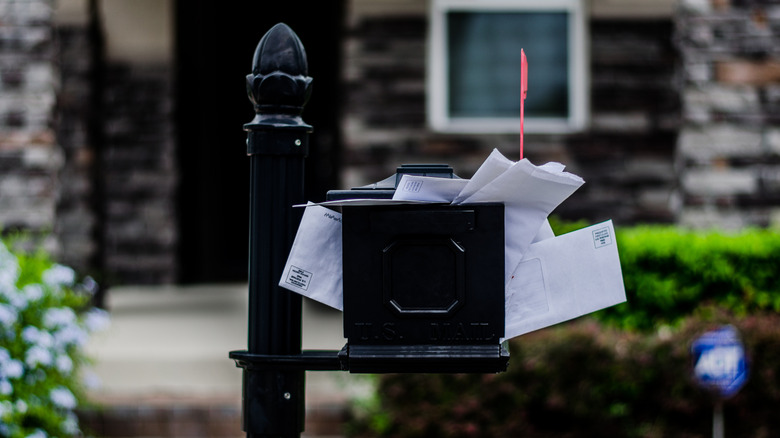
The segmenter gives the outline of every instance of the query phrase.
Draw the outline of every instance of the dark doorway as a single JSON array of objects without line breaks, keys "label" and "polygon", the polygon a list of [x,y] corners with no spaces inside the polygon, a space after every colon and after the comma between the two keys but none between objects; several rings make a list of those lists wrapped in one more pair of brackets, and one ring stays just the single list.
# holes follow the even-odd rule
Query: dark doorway
[{"label": "dark doorway", "polygon": [[222,2],[191,0],[177,2],[176,19],[176,100],[178,151],[181,173],[178,212],[180,220],[180,279],[181,283],[226,282],[245,281],[247,276],[249,169],[243,125],[251,120],[254,114],[245,90],[245,76],[251,72],[254,49],[266,31],[279,22],[287,23],[300,38],[307,53],[309,74],[313,79],[312,96],[303,113],[304,121],[314,126],[306,166],[305,188],[307,200],[322,200],[327,189],[338,187],[340,138],[338,126],[341,48],[344,8],[343,1],[240,1]]}]

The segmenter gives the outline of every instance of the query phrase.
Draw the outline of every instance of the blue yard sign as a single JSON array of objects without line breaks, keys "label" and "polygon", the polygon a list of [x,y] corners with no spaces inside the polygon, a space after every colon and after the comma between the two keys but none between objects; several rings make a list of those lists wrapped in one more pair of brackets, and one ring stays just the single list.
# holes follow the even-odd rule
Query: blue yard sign
[{"label": "blue yard sign", "polygon": [[691,348],[694,364],[694,376],[699,384],[706,388],[714,391],[724,398],[732,397],[746,383],[748,374],[748,366],[743,345],[736,330],[733,326],[727,325],[715,330],[707,332],[694,341]]}]

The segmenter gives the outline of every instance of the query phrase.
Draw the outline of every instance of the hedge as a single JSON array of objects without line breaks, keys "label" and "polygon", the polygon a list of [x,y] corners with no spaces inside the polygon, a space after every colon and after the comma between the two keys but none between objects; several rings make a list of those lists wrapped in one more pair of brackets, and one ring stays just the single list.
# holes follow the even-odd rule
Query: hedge
[{"label": "hedge", "polygon": [[675,325],[701,305],[717,305],[733,311],[739,317],[758,311],[780,311],[780,262],[780,233],[765,229],[748,229],[731,233],[720,231],[695,231],[666,226],[642,226],[615,230],[628,302],[596,313],[602,321],[626,329],[651,330],[663,325]]},{"label": "hedge", "polygon": [[510,340],[511,357],[508,372],[495,374],[387,374],[377,379],[377,397],[373,403],[354,410],[348,429],[349,436],[422,438],[511,437],[710,437],[715,396],[698,386],[692,378],[691,341],[701,334],[726,322],[733,323],[740,332],[750,357],[751,374],[747,383],[724,407],[726,437],[780,436],[780,416],[775,412],[780,402],[780,316],[772,314],[755,315],[733,321],[733,317],[713,311],[684,320],[676,332],[663,331],[652,335],[629,332],[606,327],[589,317]]}]

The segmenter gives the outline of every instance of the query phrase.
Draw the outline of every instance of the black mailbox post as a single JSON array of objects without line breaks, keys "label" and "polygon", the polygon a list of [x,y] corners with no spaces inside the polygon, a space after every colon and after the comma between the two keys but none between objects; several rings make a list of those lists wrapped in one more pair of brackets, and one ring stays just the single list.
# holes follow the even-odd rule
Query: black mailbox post
[{"label": "black mailbox post", "polygon": [[[280,22],[262,37],[255,52],[252,74],[247,77],[247,90],[258,115],[245,126],[250,167],[249,316],[248,350],[232,351],[229,355],[243,371],[243,425],[248,437],[299,437],[304,425],[305,370],[375,373],[394,372],[498,372],[506,370],[509,354],[499,341],[504,336],[504,218],[502,204],[449,205],[435,204],[343,207],[344,335],[349,341],[341,351],[301,350],[301,297],[277,286],[303,211],[292,206],[303,202],[303,169],[311,127],[304,123],[300,115],[311,91],[305,52],[299,39],[291,29]],[[367,187],[329,193],[329,199],[391,197],[403,173],[454,178],[451,167],[440,165],[405,165],[392,177]]]}]

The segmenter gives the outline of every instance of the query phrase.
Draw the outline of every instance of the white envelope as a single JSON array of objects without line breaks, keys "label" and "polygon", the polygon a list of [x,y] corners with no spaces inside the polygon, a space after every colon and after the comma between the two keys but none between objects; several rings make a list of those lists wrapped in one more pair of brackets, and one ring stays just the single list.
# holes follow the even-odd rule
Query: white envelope
[{"label": "white envelope", "polygon": [[499,176],[512,166],[514,162],[508,159],[500,153],[497,149],[493,150],[486,160],[483,162],[463,189],[455,198],[452,202],[454,204],[459,204]]},{"label": "white envelope", "polygon": [[505,206],[505,284],[507,284],[513,270],[522,259],[528,247],[540,232],[549,214],[562,202],[578,189],[585,182],[579,176],[563,171],[564,166],[558,163],[548,163],[543,166],[535,166],[526,158],[513,164],[506,170],[465,199],[461,204],[485,202],[503,202]]},{"label": "white envelope", "polygon": [[304,213],[281,278],[279,286],[325,304],[339,310],[343,310],[342,238],[342,230],[341,213],[310,203]]},{"label": "white envelope", "polygon": [[451,203],[456,196],[461,192],[468,182],[466,179],[433,177],[404,174],[401,179],[395,191],[392,199],[396,201],[418,201]]},{"label": "white envelope", "polygon": [[505,339],[509,339],[526,333],[571,319],[626,301],[625,291],[613,225],[611,220],[530,245],[522,261],[517,265],[507,286],[505,307],[506,321]]},{"label": "white envelope", "polygon": [[551,238],[555,237],[554,231],[553,231],[548,219],[545,220],[536,234],[532,241],[534,243]]}]

